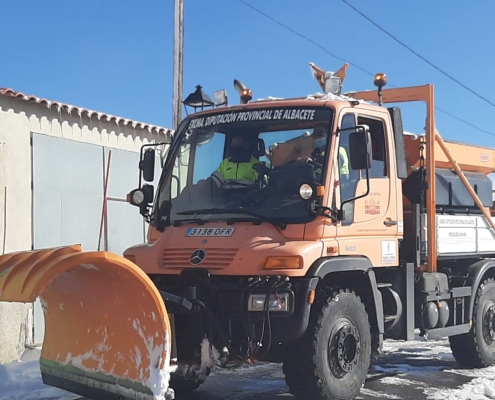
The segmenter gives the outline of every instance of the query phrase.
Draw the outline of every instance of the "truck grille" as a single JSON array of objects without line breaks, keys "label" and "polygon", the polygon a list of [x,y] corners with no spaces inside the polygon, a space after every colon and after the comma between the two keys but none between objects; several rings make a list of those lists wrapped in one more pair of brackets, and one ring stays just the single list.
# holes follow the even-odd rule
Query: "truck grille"
[{"label": "truck grille", "polygon": [[165,249],[163,256],[163,266],[167,268],[200,267],[207,267],[211,269],[222,269],[228,267],[235,257],[237,253],[237,249],[230,248],[214,249],[205,249],[206,256],[201,263],[193,265],[190,261],[191,255],[198,249],[194,248],[195,249]]}]

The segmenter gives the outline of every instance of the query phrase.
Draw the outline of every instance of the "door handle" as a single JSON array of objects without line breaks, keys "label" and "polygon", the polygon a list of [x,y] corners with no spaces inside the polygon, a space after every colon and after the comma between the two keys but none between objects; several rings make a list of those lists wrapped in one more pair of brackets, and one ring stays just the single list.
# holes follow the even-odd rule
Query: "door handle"
[{"label": "door handle", "polygon": [[392,220],[388,219],[383,222],[383,223],[385,226],[389,226],[388,227],[397,225],[397,221]]}]

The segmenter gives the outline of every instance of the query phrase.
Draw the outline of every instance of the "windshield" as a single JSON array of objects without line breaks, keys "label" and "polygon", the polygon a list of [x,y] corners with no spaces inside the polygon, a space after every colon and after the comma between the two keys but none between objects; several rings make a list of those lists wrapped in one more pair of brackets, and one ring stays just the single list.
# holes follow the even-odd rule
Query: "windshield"
[{"label": "windshield", "polygon": [[332,109],[321,107],[288,107],[241,111],[231,111],[186,119],[181,125],[174,140],[161,180],[154,213],[157,226],[194,222],[201,224],[211,221],[247,221],[260,222],[267,221],[280,226],[290,223],[303,223],[312,220],[311,202],[302,199],[299,193],[302,184],[315,185],[322,182],[326,164],[333,114]]}]

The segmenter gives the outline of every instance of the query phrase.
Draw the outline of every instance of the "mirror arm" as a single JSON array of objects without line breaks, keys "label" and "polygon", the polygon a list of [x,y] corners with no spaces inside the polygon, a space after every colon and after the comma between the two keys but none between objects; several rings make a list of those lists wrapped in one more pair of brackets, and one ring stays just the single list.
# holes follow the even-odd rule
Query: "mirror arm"
[{"label": "mirror arm", "polygon": [[338,212],[332,208],[319,205],[314,202],[312,203],[311,204],[311,211],[315,214],[324,216],[331,219],[334,223],[338,222],[338,218],[337,216]]},{"label": "mirror arm", "polygon": [[151,216],[149,212],[150,208],[150,204],[144,204],[139,207],[140,211],[140,215],[142,215],[145,219],[145,220],[148,224],[151,220]]}]

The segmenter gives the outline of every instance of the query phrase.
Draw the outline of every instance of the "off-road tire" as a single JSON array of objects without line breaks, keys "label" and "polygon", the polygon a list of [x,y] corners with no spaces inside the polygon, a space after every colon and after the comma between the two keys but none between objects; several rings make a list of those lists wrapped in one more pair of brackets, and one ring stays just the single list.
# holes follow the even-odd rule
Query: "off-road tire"
[{"label": "off-road tire", "polygon": [[369,319],[364,305],[356,294],[348,290],[334,291],[331,296],[321,294],[313,306],[312,314],[307,331],[303,337],[287,349],[283,367],[286,382],[291,393],[297,398],[303,400],[348,400],[353,399],[358,395],[365,380],[370,362],[371,344],[371,337]]},{"label": "off-road tire", "polygon": [[493,278],[488,278],[479,287],[477,291],[474,307],[472,328],[468,333],[449,337],[450,346],[453,354],[457,362],[464,367],[473,368],[480,368],[495,364],[495,282]]}]

